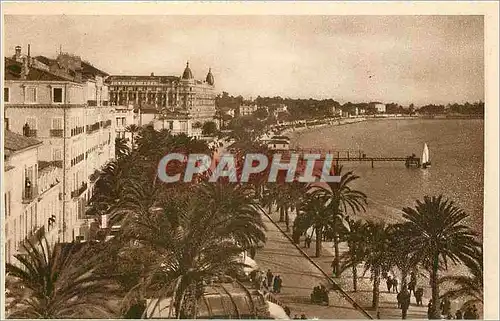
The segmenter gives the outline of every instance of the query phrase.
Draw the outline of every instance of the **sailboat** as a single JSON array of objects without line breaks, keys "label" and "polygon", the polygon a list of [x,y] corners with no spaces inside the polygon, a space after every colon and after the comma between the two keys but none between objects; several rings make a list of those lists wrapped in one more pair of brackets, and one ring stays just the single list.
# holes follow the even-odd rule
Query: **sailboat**
[{"label": "sailboat", "polygon": [[424,168],[425,169],[430,167],[431,165],[429,153],[429,150],[427,145],[425,142],[422,157],[422,168]]}]

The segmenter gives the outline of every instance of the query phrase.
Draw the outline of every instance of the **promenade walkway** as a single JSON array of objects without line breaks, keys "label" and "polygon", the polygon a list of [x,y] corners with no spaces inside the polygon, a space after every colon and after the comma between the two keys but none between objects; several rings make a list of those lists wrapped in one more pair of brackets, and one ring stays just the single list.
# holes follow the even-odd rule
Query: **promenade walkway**
[{"label": "promenade walkway", "polygon": [[[361,266],[358,269],[358,291],[353,293],[353,283],[351,269],[344,271],[341,278],[333,278],[336,283],[345,291],[375,319],[377,318],[374,312],[371,308],[372,296],[372,282],[370,279],[370,272],[368,271],[365,277],[360,277],[364,271]],[[401,310],[397,308],[397,302],[396,293],[388,293],[387,290],[385,280],[382,280],[380,286],[380,300],[379,311],[381,319],[401,319]],[[313,239],[310,248],[304,248],[304,239],[301,238],[300,248],[323,270],[331,276],[331,263],[334,257],[333,250],[331,242],[323,242],[322,256],[319,258],[314,257],[315,253],[315,243]],[[428,297],[423,299],[423,306],[416,306],[415,299],[412,294],[410,307],[408,311],[407,319],[427,319],[427,309]],[[273,213],[271,217],[280,227],[285,232],[285,223],[278,223],[279,218],[279,214]],[[430,294],[427,286],[421,283],[428,283],[428,279],[419,279],[419,286],[426,288],[426,294]],[[340,244],[340,251],[341,255],[347,249],[344,244]],[[286,234],[291,236],[291,232]]]},{"label": "promenade walkway", "polygon": [[346,298],[339,293],[334,291],[330,291],[330,306],[318,305],[310,303],[310,295],[314,286],[321,284],[328,284],[328,280],[314,264],[309,261],[271,221],[267,216],[262,216],[267,230],[267,241],[264,247],[257,252],[255,259],[263,271],[270,269],[274,275],[280,275],[283,280],[281,293],[275,295],[278,299],[290,308],[292,317],[296,314],[300,316],[303,312],[308,318],[331,319],[364,319],[368,318],[362,312],[357,310]]}]

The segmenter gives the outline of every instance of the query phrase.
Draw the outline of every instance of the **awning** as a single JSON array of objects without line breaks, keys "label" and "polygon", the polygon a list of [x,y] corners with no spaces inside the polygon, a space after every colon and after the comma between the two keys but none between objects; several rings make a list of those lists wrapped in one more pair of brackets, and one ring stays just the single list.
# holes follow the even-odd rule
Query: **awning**
[{"label": "awning", "polygon": [[290,318],[286,313],[282,307],[276,304],[269,301],[267,301],[267,302],[269,306],[269,310],[271,318],[275,319],[284,320],[290,320]]},{"label": "awning", "polygon": [[249,256],[244,253],[240,254],[244,257],[242,257],[242,262],[247,265],[248,265],[248,267],[244,267],[243,269],[246,274],[248,274],[255,270],[258,270],[259,268],[259,267],[255,260],[254,260]]}]

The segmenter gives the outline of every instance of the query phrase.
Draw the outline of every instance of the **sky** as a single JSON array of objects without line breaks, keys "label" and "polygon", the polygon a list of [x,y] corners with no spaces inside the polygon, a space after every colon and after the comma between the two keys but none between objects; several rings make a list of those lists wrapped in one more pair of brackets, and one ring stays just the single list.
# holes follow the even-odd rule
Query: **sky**
[{"label": "sky", "polygon": [[29,43],[32,55],[44,55],[55,58],[62,46],[62,51],[78,55],[109,74],[116,75],[181,75],[188,60],[195,78],[204,80],[210,67],[215,78],[217,92],[227,91],[231,95],[242,95],[247,98],[261,96],[278,96],[294,98],[331,98],[341,102],[366,102],[370,101],[395,102],[406,106],[411,103],[419,106],[430,103],[440,104],[484,100],[484,25],[482,16],[240,16],[78,16],[56,15],[49,16],[5,15],[4,56],[12,56],[16,45],[22,45],[24,54]]}]

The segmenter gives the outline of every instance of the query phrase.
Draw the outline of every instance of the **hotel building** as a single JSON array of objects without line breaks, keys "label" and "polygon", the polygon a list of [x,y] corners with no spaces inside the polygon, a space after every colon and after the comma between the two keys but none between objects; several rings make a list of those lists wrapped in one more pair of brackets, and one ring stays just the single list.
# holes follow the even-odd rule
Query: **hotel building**
[{"label": "hotel building", "polygon": [[[54,211],[50,216],[55,215],[55,220],[60,223],[58,232],[60,241],[64,242],[87,239],[91,218],[85,216],[86,203],[92,195],[93,185],[98,176],[98,171],[110,160],[114,158],[114,147],[113,108],[108,103],[108,91],[103,79],[108,75],[78,57],[62,53],[54,60],[42,56],[34,57],[21,55],[21,48],[16,46],[16,54],[11,58],[5,58],[5,85],[4,89],[5,125],[8,130],[28,138],[43,142],[38,148],[38,160],[59,168],[60,172],[61,192],[58,196],[61,203],[61,212]],[[42,168],[38,164],[38,173],[23,172],[22,176],[7,179],[6,186],[18,180],[24,182],[26,178],[35,177],[47,167]],[[40,208],[36,213],[40,218]],[[35,189],[33,193],[41,193]]]},{"label": "hotel building", "polygon": [[[205,80],[195,80],[188,63],[181,77],[173,76],[157,76],[153,73],[149,76],[124,76],[118,75],[107,77],[109,88],[111,104],[115,106],[133,106],[136,114],[135,121],[136,125],[144,125],[151,122],[157,129],[162,128],[170,129],[174,133],[185,133],[191,136],[201,136],[201,128],[204,122],[214,121],[215,113],[215,85],[213,73],[209,70]],[[123,107],[118,107],[118,109],[126,109]]]}]

